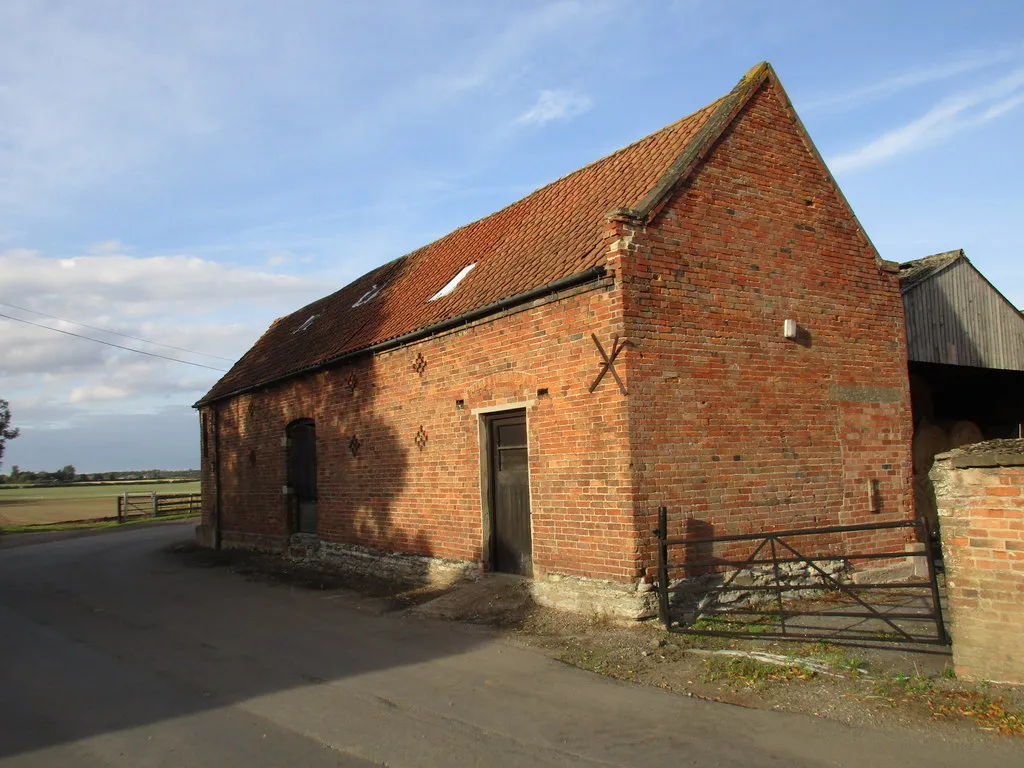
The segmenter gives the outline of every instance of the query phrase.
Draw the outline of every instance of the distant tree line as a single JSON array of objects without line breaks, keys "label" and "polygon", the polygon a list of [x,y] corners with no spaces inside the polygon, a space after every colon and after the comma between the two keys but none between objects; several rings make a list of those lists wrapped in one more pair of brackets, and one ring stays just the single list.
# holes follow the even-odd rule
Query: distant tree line
[{"label": "distant tree line", "polygon": [[146,480],[200,480],[201,474],[198,469],[178,470],[164,470],[160,469],[86,473],[78,473],[73,465],[67,465],[55,472],[22,470],[18,465],[12,465],[8,475],[0,474],[0,483],[44,485],[58,485],[88,482],[116,482]]}]

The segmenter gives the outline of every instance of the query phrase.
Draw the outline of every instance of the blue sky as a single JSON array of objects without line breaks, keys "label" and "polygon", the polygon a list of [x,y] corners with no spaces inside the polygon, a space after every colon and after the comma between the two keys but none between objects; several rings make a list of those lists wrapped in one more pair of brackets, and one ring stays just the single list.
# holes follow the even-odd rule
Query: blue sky
[{"label": "blue sky", "polygon": [[[105,335],[103,339],[219,368],[238,357],[272,320],[381,263],[521,197],[537,187],[667,124],[725,93],[755,62],[771,60],[812,137],[884,258],[900,261],[959,247],[1012,302],[1024,307],[1024,260],[1019,227],[1024,218],[1024,5],[1005,2],[663,2],[600,0],[498,3],[444,1],[345,3],[325,1],[5,2],[0,7],[0,229],[0,303],[0,312],[95,336],[101,334],[23,311],[33,310],[199,352],[202,356]],[[53,470],[70,462],[82,470],[198,466],[197,418],[189,406],[217,379],[218,372],[127,353],[0,318],[0,397],[8,399],[23,436],[9,443],[3,466]]]}]

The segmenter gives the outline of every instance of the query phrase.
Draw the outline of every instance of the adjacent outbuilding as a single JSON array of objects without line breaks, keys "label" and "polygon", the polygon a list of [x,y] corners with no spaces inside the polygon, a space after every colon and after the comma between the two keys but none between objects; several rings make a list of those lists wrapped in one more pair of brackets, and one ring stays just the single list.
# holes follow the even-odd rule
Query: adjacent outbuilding
[{"label": "adjacent outbuilding", "polygon": [[952,250],[901,264],[899,276],[906,318],[909,368],[915,429],[914,440],[915,496],[918,513],[935,520],[935,499],[928,473],[935,455],[951,449],[985,440],[1020,438],[1024,412],[1024,316],[973,265],[962,250]]}]

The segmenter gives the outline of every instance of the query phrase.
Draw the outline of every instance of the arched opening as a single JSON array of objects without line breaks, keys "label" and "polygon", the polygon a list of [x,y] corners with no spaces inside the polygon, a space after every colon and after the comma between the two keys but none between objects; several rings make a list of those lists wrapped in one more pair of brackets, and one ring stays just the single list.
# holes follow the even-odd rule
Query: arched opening
[{"label": "arched opening", "polygon": [[286,429],[287,443],[287,467],[290,503],[294,530],[299,533],[315,534],[317,530],[317,482],[315,425],[311,419],[303,419],[291,423]]}]

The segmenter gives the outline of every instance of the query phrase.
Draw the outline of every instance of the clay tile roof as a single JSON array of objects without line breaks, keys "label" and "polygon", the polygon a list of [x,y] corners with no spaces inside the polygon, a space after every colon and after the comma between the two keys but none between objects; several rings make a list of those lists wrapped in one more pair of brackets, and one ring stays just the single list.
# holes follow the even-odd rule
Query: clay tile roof
[{"label": "clay tile roof", "polygon": [[[621,207],[641,216],[647,216],[665,193],[690,171],[750,96],[774,72],[765,62],[750,70],[732,92],[688,116],[628,146],[540,188],[523,199],[370,272],[336,292],[277,320],[200,402],[198,406],[322,367],[357,352],[602,265],[606,259],[601,237],[607,212]],[[432,302],[427,300],[470,263],[476,265],[451,294]],[[380,293],[360,306],[353,306],[376,285]]]},{"label": "clay tile roof", "polygon": [[900,264],[899,278],[901,293],[906,293],[913,288],[941,272],[961,258],[965,258],[963,250],[959,249],[946,252],[939,253]]}]

